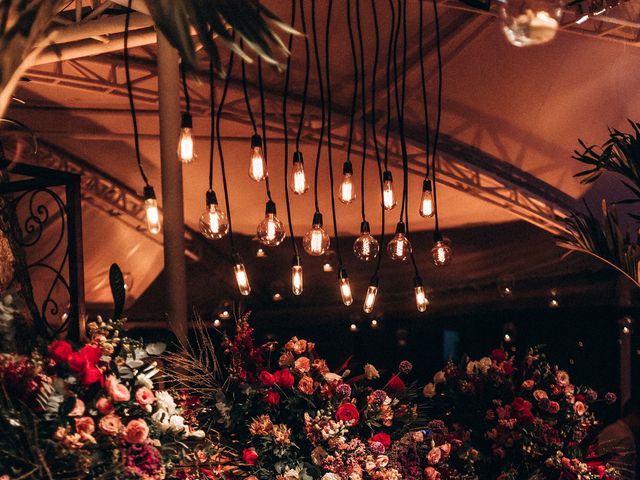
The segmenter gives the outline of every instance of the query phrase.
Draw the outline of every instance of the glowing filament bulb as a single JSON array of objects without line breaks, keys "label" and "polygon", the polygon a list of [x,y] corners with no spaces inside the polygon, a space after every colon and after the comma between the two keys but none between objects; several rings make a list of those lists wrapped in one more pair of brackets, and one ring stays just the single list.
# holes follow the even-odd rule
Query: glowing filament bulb
[{"label": "glowing filament bulb", "polygon": [[265,213],[265,217],[259,224],[257,228],[257,235],[260,242],[267,246],[276,246],[280,244],[285,237],[285,231],[283,223],[276,217],[276,206],[273,201],[269,200],[266,205]]},{"label": "glowing filament bulb", "polygon": [[434,262],[436,266],[444,266],[448,265],[451,261],[452,257],[452,250],[449,242],[444,240],[441,233],[437,230],[434,234],[434,245],[431,251]]},{"label": "glowing filament bulb", "polygon": [[293,159],[293,167],[290,182],[290,188],[292,192],[298,195],[302,195],[307,191],[309,187],[306,178],[302,154],[301,152],[295,152]]},{"label": "glowing filament bulb", "polygon": [[320,256],[327,252],[328,247],[329,249],[330,241],[329,236],[323,228],[322,213],[316,212],[313,218],[312,228],[306,232],[303,238],[303,247],[308,254],[314,256]]},{"label": "glowing filament bulb", "polygon": [[344,163],[343,170],[343,176],[342,181],[339,188],[339,200],[345,204],[349,204],[353,202],[356,198],[355,191],[352,178],[353,174],[353,170],[352,163],[348,161]]},{"label": "glowing filament bulb", "polygon": [[228,233],[228,224],[226,214],[218,207],[216,195],[211,189],[206,194],[206,209],[199,219],[199,229],[202,235],[208,239],[215,240],[223,238]]},{"label": "glowing filament bulb", "polygon": [[366,313],[372,313],[375,303],[378,289],[378,280],[374,279],[368,287],[363,306],[363,311]]},{"label": "glowing filament bulb", "polygon": [[247,273],[244,265],[240,256],[236,253],[234,256],[234,269],[236,280],[240,293],[245,296],[250,295],[251,289]]},{"label": "glowing filament bulb", "polygon": [[178,157],[182,163],[190,163],[197,158],[194,149],[194,144],[192,134],[192,117],[188,112],[182,115],[181,131],[178,142]]},{"label": "glowing filament bulb", "polygon": [[397,261],[405,261],[412,252],[412,246],[405,234],[405,226],[403,222],[398,222],[394,238],[388,243],[388,252],[392,260]]},{"label": "glowing filament bulb", "polygon": [[383,175],[383,205],[385,210],[389,210],[393,209],[396,205],[397,201],[395,195],[393,187],[393,180],[392,175],[390,171],[385,171]]},{"label": "glowing filament bulb", "polygon": [[250,178],[257,182],[262,181],[266,175],[266,165],[262,145],[262,138],[256,134],[251,137],[251,156],[249,170],[249,174]]},{"label": "glowing filament bulb", "polygon": [[144,187],[144,200],[147,224],[149,232],[155,235],[159,233],[161,228],[160,216],[157,204],[155,193],[153,187],[149,185]]},{"label": "glowing filament bulb", "polygon": [[345,269],[341,269],[339,276],[339,283],[340,291],[343,303],[346,307],[353,303],[353,298],[348,276],[348,275]]},{"label": "glowing filament bulb", "polygon": [[422,281],[422,279],[418,276],[414,278],[414,288],[416,303],[417,310],[420,312],[425,312],[429,303]]},{"label": "glowing filament bulb", "polygon": [[435,212],[435,208],[432,190],[431,182],[429,179],[425,179],[423,183],[423,189],[420,206],[419,212],[422,217],[432,217]]},{"label": "glowing filament bulb", "polygon": [[293,259],[291,274],[292,274],[292,293],[295,295],[301,295],[303,291],[303,271],[301,263],[299,256],[294,256]]},{"label": "glowing filament bulb", "polygon": [[353,247],[354,253],[359,260],[365,261],[369,261],[376,258],[379,252],[379,243],[370,233],[370,227],[368,221],[363,221],[361,224],[361,234],[355,241]]}]

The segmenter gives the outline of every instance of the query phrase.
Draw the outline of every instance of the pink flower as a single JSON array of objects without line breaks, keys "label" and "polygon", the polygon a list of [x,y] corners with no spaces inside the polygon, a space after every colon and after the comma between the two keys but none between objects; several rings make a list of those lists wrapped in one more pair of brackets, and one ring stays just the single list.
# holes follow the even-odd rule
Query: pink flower
[{"label": "pink flower", "polygon": [[392,441],[390,436],[386,433],[382,432],[379,432],[371,437],[368,441],[369,441],[369,443],[375,442],[379,442],[380,443],[387,449],[391,446]]},{"label": "pink flower", "polygon": [[553,414],[558,413],[560,409],[560,407],[559,403],[554,401],[550,401],[548,407],[548,411]]},{"label": "pink flower", "polygon": [[314,389],[314,384],[313,380],[310,376],[306,375],[304,375],[300,380],[298,383],[298,390],[302,393],[308,395],[312,394]]},{"label": "pink flower", "polygon": [[259,379],[263,385],[268,386],[272,386],[275,382],[275,380],[274,375],[269,372],[265,370],[262,370],[259,375]]},{"label": "pink flower", "polygon": [[94,420],[90,417],[86,416],[75,419],[75,428],[78,433],[82,436],[86,435],[86,436],[94,434],[95,429],[95,425]]},{"label": "pink flower", "polygon": [[69,414],[70,417],[80,417],[84,414],[85,410],[85,405],[83,401],[79,398],[76,397],[76,401],[74,407]]},{"label": "pink flower", "polygon": [[491,352],[490,356],[492,360],[496,361],[496,363],[501,363],[505,361],[506,359],[506,354],[504,350],[500,349],[495,349]]},{"label": "pink flower", "polygon": [[294,367],[295,370],[300,373],[306,373],[310,371],[311,364],[309,358],[303,356],[295,360]]},{"label": "pink flower", "polygon": [[118,381],[115,376],[108,376],[106,383],[106,387],[107,391],[111,397],[114,402],[125,402],[130,400],[131,396],[129,389]]},{"label": "pink flower", "polygon": [[113,412],[114,411],[114,407],[112,402],[108,399],[104,397],[100,397],[96,402],[96,410],[103,415],[107,415]]},{"label": "pink flower", "polygon": [[129,422],[125,428],[124,437],[127,442],[133,444],[138,444],[143,443],[147,439],[149,432],[149,427],[143,419],[134,419]]},{"label": "pink flower", "polygon": [[547,399],[548,397],[547,393],[543,390],[537,389],[539,390],[535,390],[533,394],[534,398],[538,401],[540,401],[544,399]]},{"label": "pink flower", "polygon": [[67,362],[69,357],[73,351],[70,343],[64,340],[56,340],[48,346],[48,351],[52,358],[58,362]]},{"label": "pink flower", "polygon": [[279,404],[280,400],[280,395],[278,392],[274,391],[269,391],[265,393],[264,399],[266,403],[272,406],[275,406]]},{"label": "pink flower", "polygon": [[558,384],[562,386],[566,386],[569,385],[570,380],[569,375],[566,371],[560,370],[556,373],[556,380]]},{"label": "pink flower", "polygon": [[356,406],[351,403],[343,403],[337,410],[335,416],[338,421],[343,421],[346,423],[350,423],[355,426],[358,423],[360,415]]},{"label": "pink flower", "polygon": [[249,465],[254,465],[256,464],[258,459],[258,455],[255,450],[256,449],[250,448],[245,448],[242,453],[242,457],[244,462]]},{"label": "pink flower", "polygon": [[439,447],[442,452],[443,456],[447,457],[449,454],[451,450],[451,446],[449,443],[445,443]]},{"label": "pink flower", "polygon": [[587,410],[587,406],[582,402],[580,401],[576,401],[574,405],[574,411],[578,416],[582,416]]},{"label": "pink flower", "polygon": [[426,480],[440,480],[441,476],[440,472],[439,472],[434,468],[430,466],[425,468],[424,473]]},{"label": "pink flower", "polygon": [[442,457],[442,452],[440,448],[439,447],[435,447],[431,449],[427,455],[427,459],[430,464],[433,465],[439,463]]},{"label": "pink flower", "polygon": [[102,433],[109,436],[113,436],[119,433],[122,429],[122,424],[120,419],[117,415],[113,414],[108,414],[100,419],[98,426]]},{"label": "pink flower", "polygon": [[525,390],[530,390],[534,387],[535,383],[534,380],[530,379],[528,379],[522,382],[522,388],[527,389]]},{"label": "pink flower", "polygon": [[274,374],[275,383],[279,386],[284,389],[290,389],[294,386],[295,379],[292,373],[287,369],[281,369]]},{"label": "pink flower", "polygon": [[140,406],[144,406],[153,404],[155,400],[154,394],[149,388],[145,387],[141,387],[136,391],[135,396],[136,401]]}]

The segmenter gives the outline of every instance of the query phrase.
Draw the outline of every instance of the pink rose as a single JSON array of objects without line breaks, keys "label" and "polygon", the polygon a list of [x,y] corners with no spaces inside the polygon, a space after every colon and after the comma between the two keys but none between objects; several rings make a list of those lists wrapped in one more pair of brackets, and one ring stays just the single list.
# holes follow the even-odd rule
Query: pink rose
[{"label": "pink rose", "polygon": [[145,387],[141,387],[136,391],[135,395],[135,399],[138,404],[142,406],[150,405],[154,403],[155,399],[153,392],[149,388]]},{"label": "pink rose", "polygon": [[540,401],[544,399],[547,399],[548,397],[547,393],[543,390],[537,389],[539,390],[535,390],[533,394],[534,398],[538,401]]},{"label": "pink rose", "polygon": [[149,432],[149,427],[143,419],[134,419],[129,422],[125,428],[124,437],[127,442],[133,444],[138,444],[143,443],[147,439]]},{"label": "pink rose", "polygon": [[295,370],[300,373],[306,373],[310,371],[310,362],[309,358],[303,356],[295,360],[294,367]]},{"label": "pink rose", "polygon": [[433,467],[429,466],[424,471],[424,475],[425,473],[426,480],[440,480],[441,476],[440,472],[439,472],[435,469]]},{"label": "pink rose", "polygon": [[75,428],[78,433],[82,435],[92,435],[95,430],[95,425],[94,420],[90,417],[86,416],[75,419]]},{"label": "pink rose", "polygon": [[122,428],[122,424],[120,418],[116,415],[112,414],[108,414],[100,419],[98,426],[101,432],[106,435],[110,436],[114,436],[120,432]]},{"label": "pink rose", "polygon": [[439,447],[435,447],[431,449],[427,455],[427,459],[430,464],[434,465],[440,462],[440,461],[442,457],[442,453]]},{"label": "pink rose", "polygon": [[548,411],[553,414],[558,413],[560,409],[560,407],[559,403],[554,401],[550,401],[548,407]]},{"label": "pink rose", "polygon": [[274,384],[275,380],[274,375],[269,372],[265,370],[264,370],[259,374],[259,378],[262,384],[266,386],[270,386]]},{"label": "pink rose", "polygon": [[451,450],[451,446],[449,443],[445,443],[439,447],[442,452],[443,456],[446,457],[448,456]]},{"label": "pink rose", "polygon": [[574,411],[578,416],[582,416],[587,410],[587,406],[582,402],[580,401],[576,401],[574,405]]},{"label": "pink rose", "polygon": [[304,375],[300,380],[298,384],[298,390],[302,393],[308,395],[312,394],[314,389],[314,383],[313,379],[309,376],[308,375]]},{"label": "pink rose", "polygon": [[69,414],[70,417],[80,417],[84,414],[85,410],[85,405],[83,401],[79,398],[76,397],[76,399],[74,407]]},{"label": "pink rose", "polygon": [[522,388],[527,389],[525,390],[530,390],[534,387],[535,383],[533,380],[530,379],[526,379],[522,384]]},{"label": "pink rose", "polygon": [[96,402],[96,410],[103,415],[107,415],[113,412],[114,411],[114,407],[112,402],[108,399],[104,397],[100,397]]},{"label": "pink rose", "polygon": [[118,380],[113,376],[107,377],[106,387],[107,391],[111,397],[114,402],[125,402],[130,400],[131,396],[128,388],[124,385],[118,382]]},{"label": "pink rose", "polygon": [[560,370],[556,373],[556,380],[558,384],[562,386],[566,386],[569,385],[570,379],[569,375],[566,371]]}]

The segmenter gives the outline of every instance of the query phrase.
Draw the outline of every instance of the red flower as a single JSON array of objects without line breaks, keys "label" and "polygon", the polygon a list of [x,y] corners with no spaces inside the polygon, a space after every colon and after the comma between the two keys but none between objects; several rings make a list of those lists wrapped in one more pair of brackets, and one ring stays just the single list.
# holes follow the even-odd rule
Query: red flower
[{"label": "red flower", "polygon": [[286,369],[281,369],[274,374],[275,383],[279,386],[284,389],[290,389],[294,386],[295,379],[293,375],[290,370]]},{"label": "red flower", "polygon": [[69,368],[73,371],[77,373],[84,371],[88,363],[86,357],[79,350],[78,352],[73,352],[69,355],[68,360]]},{"label": "red flower", "polygon": [[398,393],[402,392],[406,390],[406,386],[403,380],[396,374],[394,374],[390,379],[387,385],[388,390],[393,393]]},{"label": "red flower", "polygon": [[70,343],[64,340],[56,340],[48,346],[48,351],[52,358],[58,362],[67,362],[69,357],[72,353],[72,347]]},{"label": "red flower", "polygon": [[381,432],[374,435],[374,436],[369,439],[369,443],[377,442],[381,443],[387,450],[391,445],[392,441],[391,442],[391,438],[387,433]]},{"label": "red flower", "polygon": [[531,402],[527,401],[522,397],[516,397],[513,401],[511,405],[513,410],[518,414],[522,414],[531,411],[532,406]]},{"label": "red flower", "polygon": [[254,465],[256,464],[258,459],[258,455],[254,449],[252,448],[245,448],[242,453],[242,457],[244,462],[249,465]]},{"label": "red flower", "polygon": [[359,413],[357,408],[351,403],[344,403],[336,410],[336,419],[339,421],[343,421],[346,423],[350,422],[354,425],[358,424],[359,418]]},{"label": "red flower", "polygon": [[278,392],[274,391],[267,391],[264,397],[265,402],[272,406],[275,406],[279,404],[280,400],[280,395]]},{"label": "red flower", "polygon": [[87,344],[80,349],[80,352],[84,357],[90,365],[94,365],[98,363],[102,355],[101,349],[97,346],[92,344]]},{"label": "red flower", "polygon": [[514,371],[514,369],[513,365],[509,362],[506,362],[506,361],[502,363],[502,368],[506,375],[512,375]]},{"label": "red flower", "polygon": [[102,382],[104,378],[103,376],[103,372],[98,368],[94,365],[87,365],[83,373],[82,383],[85,385],[90,385],[99,381]]},{"label": "red flower", "polygon": [[495,361],[498,363],[504,362],[506,359],[506,354],[504,350],[500,349],[494,349],[491,353],[490,357]]},{"label": "red flower", "polygon": [[267,386],[271,386],[275,383],[275,379],[274,375],[269,372],[265,370],[264,370],[259,374],[259,378],[263,385]]}]

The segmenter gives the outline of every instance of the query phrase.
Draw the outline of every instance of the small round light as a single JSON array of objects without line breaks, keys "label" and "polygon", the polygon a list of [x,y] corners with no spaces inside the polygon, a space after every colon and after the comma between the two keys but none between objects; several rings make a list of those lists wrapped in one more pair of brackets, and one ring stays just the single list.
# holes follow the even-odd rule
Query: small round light
[{"label": "small round light", "polygon": [[359,260],[367,262],[376,258],[379,252],[380,247],[378,241],[371,235],[369,223],[364,220],[361,224],[361,235],[354,241],[353,248],[354,253]]},{"label": "small round light", "polygon": [[352,323],[349,328],[351,332],[357,332],[358,328],[356,324],[354,323]]},{"label": "small round light", "polygon": [[392,260],[402,262],[407,260],[412,251],[412,246],[405,234],[405,226],[403,222],[398,222],[395,235],[392,240],[388,242],[387,250]]},{"label": "small round light", "polygon": [[228,232],[228,222],[225,212],[219,208],[215,192],[211,190],[206,192],[206,211],[200,216],[199,223],[199,228],[200,232],[206,239],[215,240],[223,238]]},{"label": "small round light", "polygon": [[333,272],[333,268],[331,264],[327,262],[323,264],[323,271],[327,273]]},{"label": "small round light", "polygon": [[370,325],[372,329],[376,329],[378,326],[378,321],[376,319],[372,319],[370,323]]},{"label": "small round light", "polygon": [[260,248],[258,248],[256,252],[256,257],[259,258],[266,258],[267,256],[267,254],[264,249]]},{"label": "small round light", "polygon": [[213,321],[213,325],[215,328],[219,328],[222,324],[222,323],[219,318],[218,320],[217,318]]},{"label": "small round light", "polygon": [[431,251],[433,260],[436,266],[446,266],[450,264],[452,259],[452,249],[449,241],[444,239],[439,231],[434,232],[434,245]]},{"label": "small round light", "polygon": [[276,246],[283,242],[286,235],[284,225],[276,216],[276,207],[273,201],[269,200],[266,205],[265,214],[265,218],[258,224],[257,231],[258,240],[264,245],[269,246]]}]

